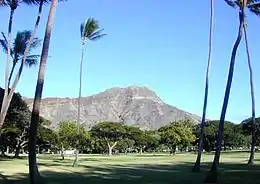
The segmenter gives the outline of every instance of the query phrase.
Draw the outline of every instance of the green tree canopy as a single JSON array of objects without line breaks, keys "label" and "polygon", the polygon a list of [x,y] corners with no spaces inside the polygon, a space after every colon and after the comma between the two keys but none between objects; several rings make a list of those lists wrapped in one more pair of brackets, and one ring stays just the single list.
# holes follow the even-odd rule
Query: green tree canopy
[{"label": "green tree canopy", "polygon": [[112,155],[112,151],[119,141],[125,137],[126,137],[126,128],[122,123],[114,122],[101,122],[92,127],[91,131],[90,131],[92,136],[97,138],[102,141],[103,141],[107,144],[108,148],[108,151],[109,155]]}]

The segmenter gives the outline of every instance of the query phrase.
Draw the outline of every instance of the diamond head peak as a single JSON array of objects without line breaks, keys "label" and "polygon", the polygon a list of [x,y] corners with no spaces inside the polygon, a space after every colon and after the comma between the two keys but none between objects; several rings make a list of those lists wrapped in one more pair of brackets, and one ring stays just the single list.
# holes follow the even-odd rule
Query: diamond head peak
[{"label": "diamond head peak", "polygon": [[[187,118],[192,120],[196,123],[200,122],[200,117],[165,103],[152,91],[145,87],[130,86],[125,88],[114,88],[108,89],[95,95],[82,98],[81,109],[80,122],[86,126],[84,127],[92,127],[95,123],[104,121],[119,122],[123,122],[128,125],[137,126],[143,129],[157,129],[174,121],[182,120]],[[43,98],[41,106],[41,115],[52,122],[51,126],[55,129],[60,121],[76,121],[77,117],[77,98],[53,98]],[[32,108],[33,100],[28,98],[24,98],[30,109]]]}]

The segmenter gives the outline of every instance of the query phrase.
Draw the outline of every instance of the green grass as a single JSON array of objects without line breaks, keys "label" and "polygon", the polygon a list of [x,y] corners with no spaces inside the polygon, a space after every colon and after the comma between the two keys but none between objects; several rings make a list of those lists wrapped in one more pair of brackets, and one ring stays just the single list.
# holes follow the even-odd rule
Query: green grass
[{"label": "green grass", "polygon": [[[100,155],[85,155],[80,157],[80,165],[76,168],[72,168],[73,157],[69,157],[61,161],[59,156],[43,155],[39,157],[39,168],[46,184],[72,184],[91,183],[99,184],[103,183],[110,184],[169,184],[187,183],[191,184],[202,183],[210,167],[213,156],[207,154],[203,155],[203,160],[202,171],[199,173],[192,173],[191,171],[196,155],[192,154],[177,154],[173,156],[167,155],[125,155],[108,157]],[[221,160],[219,182],[221,184],[233,183],[244,184],[259,183],[260,179],[260,160],[256,160],[256,164],[253,166],[246,165],[249,153],[244,153],[228,153],[222,154]],[[0,184],[7,184],[11,183],[20,184],[28,183],[28,167],[26,158],[20,159],[10,159],[0,158]],[[259,158],[260,154],[256,153],[256,158]]]}]

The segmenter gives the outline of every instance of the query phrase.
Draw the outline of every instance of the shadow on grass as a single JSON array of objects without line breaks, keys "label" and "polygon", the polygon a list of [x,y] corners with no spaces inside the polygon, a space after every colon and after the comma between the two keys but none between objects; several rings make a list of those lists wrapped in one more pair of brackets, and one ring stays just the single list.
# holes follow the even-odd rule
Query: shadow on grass
[{"label": "shadow on grass", "polygon": [[[181,164],[171,165],[167,164],[157,165],[111,165],[107,167],[91,166],[80,166],[80,172],[75,170],[71,167],[65,167],[61,168],[57,171],[44,171],[40,173],[44,176],[44,184],[70,184],[74,182],[78,184],[83,184],[87,183],[94,184],[143,184],[194,184],[202,184],[204,180],[210,165],[208,163],[203,165],[200,173],[192,173],[191,170],[193,165],[190,163],[183,163]],[[252,184],[259,183],[260,177],[260,165],[251,166],[243,164],[237,164],[225,163],[220,165],[220,175],[218,183],[223,184],[243,184],[241,183]],[[12,183],[21,184],[29,183],[27,179],[27,175],[22,174],[18,174],[9,179],[7,176],[0,175],[0,184],[7,184]],[[41,166],[45,166],[51,169],[55,170],[55,166],[64,166],[62,163],[48,164],[41,163]]]}]

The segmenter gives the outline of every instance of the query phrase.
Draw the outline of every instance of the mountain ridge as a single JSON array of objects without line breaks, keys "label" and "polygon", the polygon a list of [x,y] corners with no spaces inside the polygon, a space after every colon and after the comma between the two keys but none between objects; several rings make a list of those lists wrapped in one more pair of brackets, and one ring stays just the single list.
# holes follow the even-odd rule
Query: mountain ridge
[{"label": "mountain ridge", "polygon": [[[82,97],[81,116],[80,118],[82,123],[87,127],[91,128],[96,122],[107,121],[123,122],[128,125],[137,126],[144,129],[157,129],[173,121],[177,121],[185,118],[192,119],[195,123],[199,123],[201,117],[165,103],[155,92],[146,87],[134,86],[129,86],[127,87],[118,87],[110,88],[96,94],[86,97]],[[52,97],[42,98],[41,115],[52,122],[53,128],[57,128],[58,122],[68,120],[76,121],[77,111],[77,98],[63,97],[64,98]],[[24,97],[24,99],[27,103],[30,109],[32,109],[33,98]]]}]

